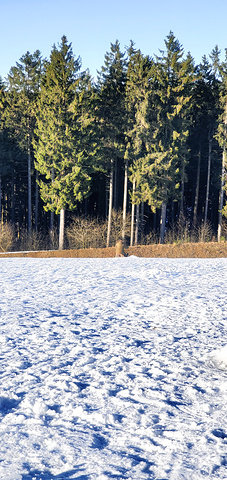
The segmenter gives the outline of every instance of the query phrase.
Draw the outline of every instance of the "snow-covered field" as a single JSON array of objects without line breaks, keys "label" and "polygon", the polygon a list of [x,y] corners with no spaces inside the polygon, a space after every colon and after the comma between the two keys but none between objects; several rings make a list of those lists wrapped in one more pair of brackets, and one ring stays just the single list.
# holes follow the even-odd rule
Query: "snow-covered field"
[{"label": "snow-covered field", "polygon": [[69,479],[92,480],[126,479],[139,480],[178,480],[227,479],[227,310],[226,297],[227,275],[227,259],[146,259],[130,257],[109,259],[0,259],[0,480],[54,480]]}]

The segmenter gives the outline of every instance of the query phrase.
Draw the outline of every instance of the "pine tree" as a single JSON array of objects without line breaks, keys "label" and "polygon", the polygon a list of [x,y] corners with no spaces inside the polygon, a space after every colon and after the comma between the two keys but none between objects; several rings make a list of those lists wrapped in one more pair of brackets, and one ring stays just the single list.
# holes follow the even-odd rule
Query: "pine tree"
[{"label": "pine tree", "polygon": [[[132,41],[128,51],[128,61],[125,98],[126,110],[125,134],[126,138],[125,163],[125,197],[123,213],[126,215],[127,186],[128,166],[132,171],[131,180],[134,186],[134,190],[135,192],[135,179],[133,171],[133,167],[136,161],[145,155],[146,147],[147,132],[149,127],[147,119],[148,113],[148,102],[150,87],[150,81],[153,63],[149,56],[143,56],[140,50],[135,49]],[[132,211],[132,220],[131,245],[133,244],[134,205]],[[134,202],[134,193],[132,197]],[[124,237],[124,229],[123,231],[123,239]]]},{"label": "pine tree", "polygon": [[220,94],[220,102],[222,109],[221,115],[220,115],[218,128],[217,133],[217,137],[219,144],[222,149],[222,162],[220,178],[219,210],[218,215],[218,243],[221,239],[222,223],[222,215],[227,216],[227,204],[224,205],[225,190],[227,190],[226,173],[226,160],[227,156],[226,152],[227,148],[227,49],[226,54],[225,60],[220,66],[219,70],[221,75],[222,81],[222,86]]},{"label": "pine tree", "polygon": [[[210,64],[209,60],[204,56],[201,63],[196,69],[196,75],[192,97],[192,123],[190,143],[192,151],[192,159],[190,167],[188,170],[192,191],[195,191],[193,213],[194,215],[193,222],[195,226],[198,212],[199,201],[200,199],[200,216],[202,221],[202,212],[204,212],[203,223],[207,224],[211,201],[211,188],[213,184],[213,194],[216,181],[217,157],[216,153],[217,147],[217,142],[214,136],[217,126],[217,122],[220,108],[219,104],[220,82],[217,71],[217,52],[216,48],[210,56],[214,65]],[[196,171],[196,183],[194,180],[194,171]],[[194,189],[195,182],[197,187]],[[216,56],[213,58],[214,52]]]},{"label": "pine tree", "polygon": [[75,95],[80,93],[81,77],[78,73],[81,67],[80,58],[75,59],[72,50],[71,44],[68,44],[67,38],[63,36],[58,48],[54,45],[48,62],[46,62],[44,79],[41,86],[41,95],[37,119],[37,123],[35,148],[36,166],[42,177],[39,182],[41,197],[44,202],[46,211],[52,211],[60,215],[59,249],[63,249],[64,239],[64,227],[65,209],[73,210],[89,193],[91,178],[89,172],[89,155],[83,143],[83,123],[81,119],[76,118],[75,107]]},{"label": "pine tree", "polygon": [[1,229],[3,215],[2,214],[2,179],[9,173],[10,169],[10,165],[6,158],[5,151],[6,143],[6,139],[4,134],[4,132],[3,114],[6,102],[5,97],[6,96],[5,91],[5,87],[0,76],[0,227]]},{"label": "pine tree", "polygon": [[149,114],[148,118],[149,126],[146,145],[147,154],[134,165],[134,174],[137,179],[137,190],[135,198],[148,202],[153,212],[161,208],[160,233],[160,242],[164,241],[166,220],[167,204],[170,199],[177,201],[181,198],[183,203],[183,196],[185,177],[185,166],[187,162],[187,141],[189,130],[189,115],[190,109],[191,87],[193,80],[194,70],[193,61],[190,55],[183,59],[183,49],[179,42],[171,31],[165,42],[166,52],[162,52],[161,57],[156,57],[149,99]]},{"label": "pine tree", "polygon": [[100,133],[102,145],[102,154],[104,170],[109,174],[109,196],[108,219],[107,247],[109,246],[110,240],[111,223],[113,202],[113,197],[114,183],[116,184],[116,177],[114,182],[114,171],[116,174],[118,167],[118,163],[123,161],[125,145],[124,144],[124,121],[125,117],[124,100],[126,76],[126,62],[124,58],[124,54],[120,51],[120,45],[117,40],[114,45],[111,43],[111,51],[105,55],[105,61],[98,78],[99,105],[98,114],[100,119],[101,131]]},{"label": "pine tree", "polygon": [[40,89],[40,85],[42,73],[42,61],[40,51],[36,50],[33,55],[28,52],[20,58],[20,62],[17,62],[15,66],[11,68],[7,79],[7,90],[6,105],[4,111],[4,125],[12,139],[18,146],[19,149],[26,154],[27,158],[27,211],[27,219],[28,231],[31,232],[32,222],[32,174],[33,152],[32,145],[36,120],[35,112]]}]

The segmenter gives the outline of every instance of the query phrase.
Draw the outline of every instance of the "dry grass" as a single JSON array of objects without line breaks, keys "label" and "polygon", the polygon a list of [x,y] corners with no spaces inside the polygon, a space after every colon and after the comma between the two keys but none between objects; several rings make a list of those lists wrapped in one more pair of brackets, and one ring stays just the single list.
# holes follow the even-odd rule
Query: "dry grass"
[{"label": "dry grass", "polygon": [[4,252],[11,249],[13,244],[14,235],[14,231],[12,226],[8,224],[0,224],[0,252]]},{"label": "dry grass", "polygon": [[[223,242],[219,243],[215,242],[200,243],[168,244],[159,245],[161,244],[143,245],[130,247],[125,250],[128,255],[134,255],[139,257],[168,258],[214,258],[227,257],[227,242]],[[51,258],[108,258],[115,257],[115,247],[110,247],[108,248],[97,248],[73,249],[61,251],[40,251],[4,253],[0,254],[0,258],[13,257]]]}]

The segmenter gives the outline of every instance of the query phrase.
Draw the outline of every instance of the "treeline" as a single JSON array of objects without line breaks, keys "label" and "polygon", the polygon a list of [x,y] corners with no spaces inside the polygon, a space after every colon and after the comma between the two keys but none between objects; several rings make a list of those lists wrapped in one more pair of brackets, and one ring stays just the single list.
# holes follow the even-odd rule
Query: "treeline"
[{"label": "treeline", "polygon": [[221,62],[218,47],[214,48],[209,57],[204,56],[198,66],[190,54],[185,55],[183,47],[171,31],[165,40],[165,49],[153,57],[143,55],[133,42],[122,52],[118,41],[110,46],[110,52],[105,53],[104,64],[95,82],[87,71],[81,71],[81,59],[74,56],[71,45],[63,35],[60,44],[53,46],[49,60],[42,59],[40,51],[25,54],[11,69],[5,82],[0,81],[0,208],[1,228],[11,225],[18,242],[23,235],[48,235],[50,246],[57,229],[59,233],[59,249],[64,248],[64,226],[81,225],[82,219],[90,220],[90,226],[94,220],[104,225],[106,234],[105,242],[108,247],[114,240],[112,221],[117,218],[119,223],[118,234],[132,245],[142,241],[163,241],[176,238],[179,233],[195,241],[195,232],[210,231],[212,237],[220,241],[225,234],[223,216],[227,214],[225,203],[226,190],[225,161],[227,117],[227,53],[225,61]]}]

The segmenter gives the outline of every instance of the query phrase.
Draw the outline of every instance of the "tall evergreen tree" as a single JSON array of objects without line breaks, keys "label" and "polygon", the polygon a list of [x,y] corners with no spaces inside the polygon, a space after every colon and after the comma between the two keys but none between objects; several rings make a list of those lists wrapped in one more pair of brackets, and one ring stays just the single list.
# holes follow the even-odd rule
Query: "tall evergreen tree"
[{"label": "tall evergreen tree", "polygon": [[81,140],[81,123],[75,117],[75,95],[80,86],[81,79],[78,73],[81,67],[80,58],[75,59],[72,48],[64,35],[58,48],[54,45],[48,62],[46,62],[44,79],[41,86],[41,94],[37,120],[37,127],[36,131],[37,139],[35,146],[36,167],[42,176],[39,182],[41,197],[44,202],[46,211],[52,211],[60,215],[59,244],[59,249],[63,249],[64,239],[64,220],[66,207],[71,210],[76,208],[77,202],[81,202],[83,198],[87,196],[89,192],[91,178],[89,174],[88,163],[88,154]]},{"label": "tall evergreen tree", "polygon": [[[124,102],[126,75],[126,61],[123,54],[120,50],[120,45],[117,40],[115,44],[111,44],[110,52],[106,53],[104,63],[98,78],[99,106],[98,112],[101,125],[102,152],[104,167],[109,176],[109,197],[108,220],[107,247],[109,246],[110,238],[111,223],[113,202],[114,176],[114,171],[116,174],[118,167],[118,163],[123,161],[125,145],[124,144],[124,127],[125,113]],[[115,178],[115,186],[116,184],[116,176]]]},{"label": "tall evergreen tree", "polygon": [[160,241],[163,242],[165,232],[167,204],[170,199],[177,201],[180,197],[183,203],[183,196],[185,177],[185,168],[188,153],[186,144],[188,136],[190,103],[191,94],[190,87],[193,81],[194,70],[193,61],[190,55],[183,59],[183,48],[171,31],[165,41],[166,51],[161,56],[156,58],[150,96],[149,126],[147,138],[147,154],[138,160],[138,164],[134,168],[138,186],[136,197],[148,202],[154,212],[161,208],[160,233]]},{"label": "tall evergreen tree", "polygon": [[[126,190],[128,171],[128,166],[132,167],[132,174],[131,179],[135,189],[135,177],[133,171],[133,166],[135,162],[146,154],[147,133],[149,128],[148,119],[148,101],[150,89],[150,82],[152,74],[152,69],[153,63],[150,57],[142,55],[141,51],[134,48],[133,42],[132,41],[128,51],[128,61],[125,100],[126,109],[125,130],[126,141],[125,160],[125,199],[123,212],[126,217],[126,211],[127,189]],[[132,209],[132,226],[131,245],[133,243],[134,206]],[[137,210],[138,211],[139,205],[138,203]]]},{"label": "tall evergreen tree", "polygon": [[7,79],[7,103],[4,110],[4,124],[12,138],[13,141],[17,143],[19,149],[25,153],[27,157],[27,209],[27,219],[28,231],[31,232],[32,222],[32,175],[33,153],[32,144],[34,136],[34,131],[36,120],[36,108],[40,89],[40,85],[42,73],[42,63],[41,54],[39,49],[32,54],[28,52],[20,58],[20,62],[17,62],[15,66],[11,68]]},{"label": "tall evergreen tree", "polygon": [[226,51],[225,60],[220,66],[220,72],[222,80],[222,86],[220,94],[220,100],[222,111],[220,116],[217,134],[217,138],[220,146],[222,149],[222,163],[220,177],[220,192],[219,196],[218,229],[218,243],[221,239],[222,225],[222,215],[224,214],[225,217],[227,217],[227,204],[224,203],[225,192],[227,189],[226,175],[227,163],[227,107],[227,49]]},{"label": "tall evergreen tree", "polygon": [[[194,226],[196,223],[200,206],[200,219],[205,225],[210,217],[211,195],[211,187],[213,187],[213,194],[215,188],[216,180],[217,160],[217,142],[214,136],[217,126],[217,122],[220,108],[219,105],[220,81],[216,69],[217,58],[215,54],[214,65],[210,64],[206,56],[203,57],[201,63],[196,69],[196,75],[192,97],[192,124],[190,140],[189,142],[192,150],[191,154],[192,160],[188,170],[189,180],[189,184],[192,185],[191,190],[194,191],[193,220]],[[196,183],[194,179],[194,173],[196,177]]]}]

